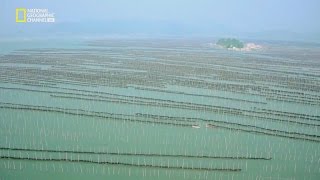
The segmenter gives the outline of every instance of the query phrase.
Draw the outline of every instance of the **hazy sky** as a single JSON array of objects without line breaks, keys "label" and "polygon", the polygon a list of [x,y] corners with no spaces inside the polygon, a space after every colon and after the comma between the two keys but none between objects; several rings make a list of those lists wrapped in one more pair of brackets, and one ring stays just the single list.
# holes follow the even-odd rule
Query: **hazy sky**
[{"label": "hazy sky", "polygon": [[[15,23],[15,8],[21,7],[32,8],[47,8],[56,15],[56,23],[50,26],[55,30],[61,27],[61,31],[68,30],[72,31],[72,25],[75,24],[74,28],[80,28],[84,26],[88,32],[91,27],[85,27],[87,24],[92,27],[92,32],[96,27],[101,27],[108,32],[108,28],[122,32],[130,32],[130,27],[136,34],[140,31],[144,34],[144,30],[149,28],[149,32],[160,28],[159,33],[161,33],[161,28],[168,30],[166,33],[174,32],[178,34],[179,32],[190,33],[205,32],[209,34],[221,31],[238,32],[288,31],[302,33],[320,33],[320,0],[212,0],[23,0],[0,0],[0,34],[14,32],[18,29],[28,30],[30,25],[21,25]],[[49,25],[37,24],[37,30]]]}]

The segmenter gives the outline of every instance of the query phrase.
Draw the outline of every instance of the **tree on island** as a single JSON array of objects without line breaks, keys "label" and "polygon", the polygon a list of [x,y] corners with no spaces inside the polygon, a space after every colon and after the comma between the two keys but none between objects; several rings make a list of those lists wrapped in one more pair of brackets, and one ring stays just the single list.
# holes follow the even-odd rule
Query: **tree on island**
[{"label": "tree on island", "polygon": [[236,39],[232,38],[221,38],[223,39],[219,39],[216,44],[225,48],[242,48],[244,47],[244,43]]}]

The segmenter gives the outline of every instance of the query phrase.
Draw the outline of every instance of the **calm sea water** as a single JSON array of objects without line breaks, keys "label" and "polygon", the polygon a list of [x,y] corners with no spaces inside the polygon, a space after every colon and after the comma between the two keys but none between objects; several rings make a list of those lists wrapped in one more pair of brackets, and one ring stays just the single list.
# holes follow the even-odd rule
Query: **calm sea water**
[{"label": "calm sea water", "polygon": [[[184,127],[161,124],[128,121],[110,118],[95,117],[48,111],[31,110],[30,107],[49,107],[100,112],[134,116],[138,113],[155,115],[204,119],[255,126],[249,130],[262,131],[256,127],[320,136],[318,127],[320,119],[319,104],[319,90],[309,91],[287,88],[293,82],[288,77],[295,77],[299,80],[314,82],[309,87],[319,88],[320,74],[319,67],[304,68],[307,74],[312,72],[314,76],[295,75],[296,70],[301,74],[302,67],[295,67],[294,63],[300,64],[300,59],[286,59],[287,65],[279,65],[267,62],[257,62],[257,70],[243,66],[252,67],[253,59],[267,58],[279,61],[285,61],[276,52],[273,56],[267,51],[250,53],[234,52],[200,46],[195,48],[189,47],[151,47],[147,45],[135,47],[132,43],[125,47],[110,43],[106,46],[87,46],[87,42],[70,40],[49,42],[40,40],[36,41],[25,40],[20,42],[13,41],[0,44],[1,49],[0,64],[1,70],[0,89],[0,148],[0,179],[100,179],[104,178],[121,179],[288,179],[320,179],[320,142],[219,128],[207,128],[205,121],[196,121],[200,128]],[[300,102],[280,101],[269,99],[254,92],[240,92],[211,88],[205,88],[168,83],[163,87],[150,86],[143,84],[149,81],[148,76],[155,76],[156,82],[172,82],[172,76],[157,71],[157,65],[151,63],[168,63],[166,69],[174,65],[173,70],[184,72],[195,66],[180,61],[174,62],[176,58],[184,58],[189,61],[212,67],[212,74],[206,72],[183,73],[175,79],[197,79],[202,82],[229,84],[260,85],[268,89],[288,90],[288,94],[280,97],[286,98],[294,92],[304,93],[313,98],[314,105],[302,103],[307,100],[299,97],[290,98]],[[106,93],[143,98],[181,102],[179,107],[164,107],[160,105],[150,105],[123,103],[97,100],[99,96],[90,100],[71,98],[56,98],[51,95],[61,91],[66,96],[76,96],[65,93],[80,93],[73,89],[80,90],[82,95],[87,95],[91,92],[101,92],[94,95]],[[262,118],[225,113],[219,113],[202,109],[194,110],[181,108],[183,102],[253,111],[260,109],[300,114],[300,118],[268,114]],[[273,66],[282,72],[267,72],[265,77],[288,78],[289,85],[268,81],[268,79],[232,82],[228,79],[231,72],[242,72],[255,74],[260,73],[259,68],[271,70]],[[272,160],[171,157],[161,156],[166,154],[179,155],[238,157],[266,157]],[[82,159],[86,160],[116,162],[140,165],[132,166],[61,161],[40,160],[48,158],[76,160]],[[128,74],[123,78],[135,77],[123,87],[105,83],[110,77],[120,78],[123,74]],[[95,74],[106,78],[98,80],[101,84],[83,85],[70,82],[81,82],[77,77],[82,77],[84,82],[88,82],[88,76]],[[242,169],[238,172],[183,169],[173,169],[174,167],[225,168]],[[111,152],[119,154],[99,154],[67,153],[61,151],[72,151]],[[221,64],[222,59],[239,59],[239,64]],[[127,156],[122,153],[160,154],[160,156]],[[42,61],[42,58],[56,58],[60,63],[52,64],[48,61]],[[28,79],[46,84],[38,86],[26,83]],[[68,76],[59,75],[59,68],[74,77],[71,81]],[[145,87],[165,91],[157,91],[138,89],[133,87]],[[30,108],[20,109],[9,108],[6,103],[11,103],[10,107],[19,107],[25,105]],[[154,164],[169,168],[162,168],[139,166]],[[288,120],[312,124],[316,126],[288,122]],[[18,54],[26,57],[18,62],[19,56],[9,57]],[[27,160],[20,157],[31,157],[39,160]],[[304,114],[315,120],[303,119]],[[213,74],[217,73],[223,78],[217,79]],[[176,65],[187,66],[186,69],[181,69]],[[58,152],[48,152],[40,150],[55,150]],[[137,84],[139,78],[146,81]],[[21,159],[9,159],[5,157],[17,157]],[[113,72],[108,77],[104,72]],[[72,52],[77,55],[64,55]],[[317,63],[309,60],[307,64]],[[164,58],[166,52],[168,52],[168,58]],[[221,72],[215,72],[218,66]],[[143,71],[142,64],[147,67]],[[185,92],[183,94],[169,92]],[[135,65],[136,60],[141,64]],[[39,55],[40,49],[44,52]],[[305,137],[300,135],[291,136]],[[21,149],[32,149],[37,151]]]}]

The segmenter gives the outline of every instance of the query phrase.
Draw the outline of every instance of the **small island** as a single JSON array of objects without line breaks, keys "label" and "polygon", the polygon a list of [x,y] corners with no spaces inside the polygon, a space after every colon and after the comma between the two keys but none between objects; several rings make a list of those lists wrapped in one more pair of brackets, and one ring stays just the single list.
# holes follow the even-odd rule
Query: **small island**
[{"label": "small island", "polygon": [[244,47],[244,43],[236,39],[232,38],[221,38],[223,39],[219,39],[216,44],[225,48],[242,48]]},{"label": "small island", "polygon": [[238,40],[234,38],[221,38],[223,39],[219,39],[216,43],[217,46],[230,50],[239,51],[251,51],[258,50],[262,49],[262,46],[254,43],[244,43],[239,40]]}]

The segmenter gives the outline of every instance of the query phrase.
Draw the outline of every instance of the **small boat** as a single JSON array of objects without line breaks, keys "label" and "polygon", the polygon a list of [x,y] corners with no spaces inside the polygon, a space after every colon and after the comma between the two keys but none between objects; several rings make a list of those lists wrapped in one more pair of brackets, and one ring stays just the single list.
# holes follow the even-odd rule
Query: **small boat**
[{"label": "small boat", "polygon": [[198,125],[192,125],[192,128],[200,128],[200,126]]}]

